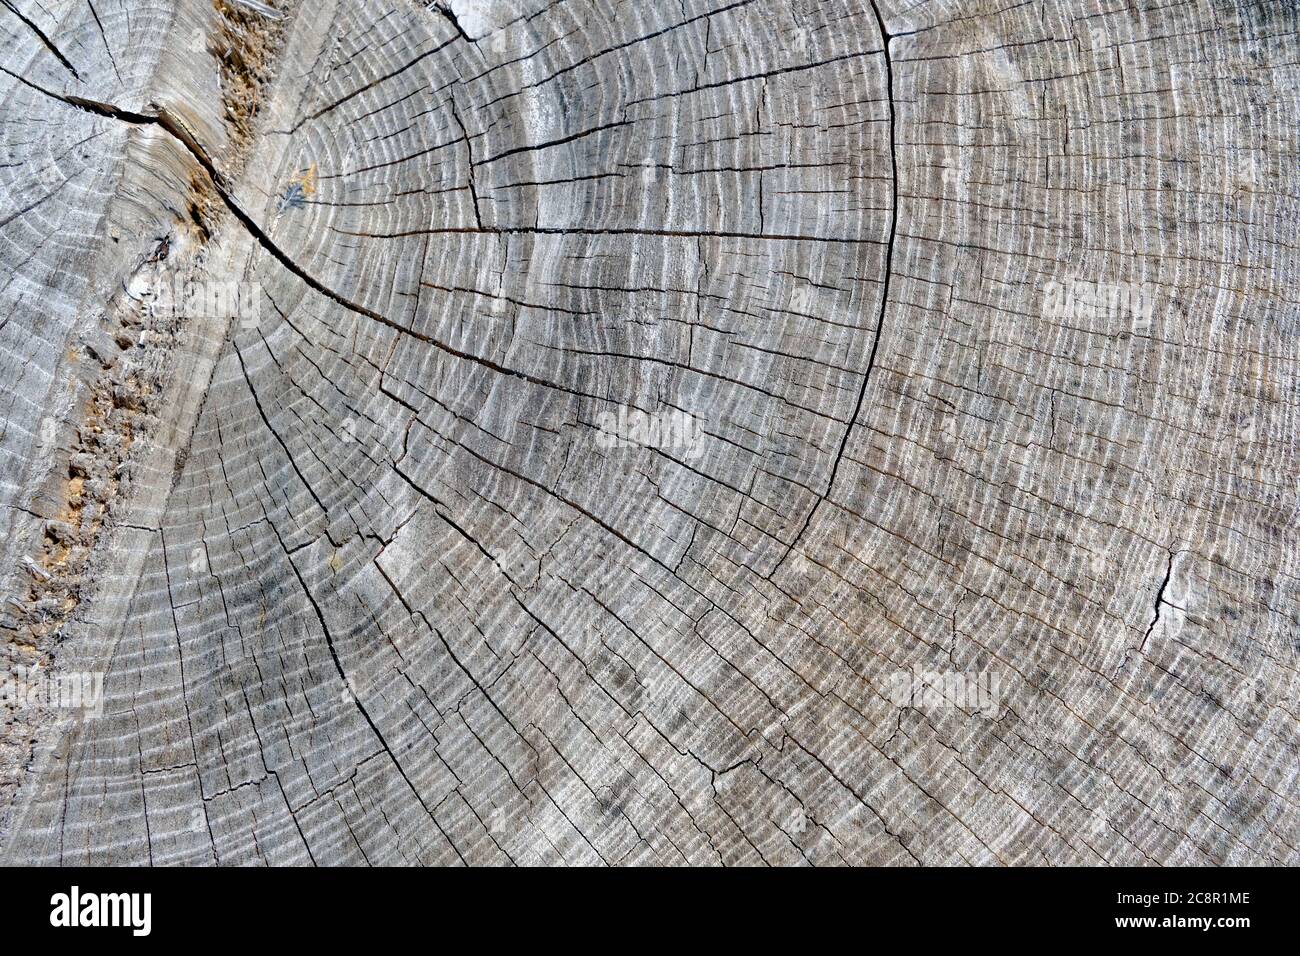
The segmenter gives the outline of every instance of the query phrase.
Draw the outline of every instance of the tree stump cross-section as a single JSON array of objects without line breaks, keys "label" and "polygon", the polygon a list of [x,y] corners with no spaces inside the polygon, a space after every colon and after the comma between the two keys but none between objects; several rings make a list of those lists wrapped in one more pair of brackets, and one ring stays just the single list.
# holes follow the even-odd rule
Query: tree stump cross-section
[{"label": "tree stump cross-section", "polygon": [[0,15],[0,598],[0,862],[50,864],[1171,864],[1300,864],[1300,593],[1297,589],[1300,176],[1300,10],[1281,0],[686,0],[385,0],[4,0]]}]

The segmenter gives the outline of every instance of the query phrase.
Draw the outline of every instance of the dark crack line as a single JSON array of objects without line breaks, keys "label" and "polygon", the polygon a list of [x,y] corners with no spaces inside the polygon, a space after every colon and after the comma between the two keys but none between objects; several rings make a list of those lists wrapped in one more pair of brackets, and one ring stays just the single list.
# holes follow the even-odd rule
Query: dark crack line
[{"label": "dark crack line", "polygon": [[445,3],[434,3],[433,8],[436,12],[444,17],[453,27],[461,38],[467,42],[476,44],[476,40],[468,35],[459,21],[456,15],[449,5]]},{"label": "dark crack line", "polygon": [[484,228],[481,216],[479,200],[475,180],[475,165],[471,140],[466,128],[460,116],[456,103],[454,90],[450,95],[450,103],[452,115],[463,137],[467,153],[467,182],[471,197],[477,225],[480,230]]},{"label": "dark crack line", "polygon": [[74,78],[81,82],[82,78],[76,69],[68,59],[39,27],[31,20],[22,13],[8,0],[0,0],[4,6],[33,31],[43,44],[60,62],[71,74]]},{"label": "dark crack line", "polygon": [[1170,549],[1166,573],[1156,593],[1153,611],[1153,618],[1146,631],[1141,645],[1138,650],[1139,654],[1144,654],[1150,638],[1161,619],[1162,614],[1161,610],[1165,602],[1164,595],[1172,576],[1173,563],[1178,552]]},{"label": "dark crack line", "polygon": [[91,0],[87,0],[87,4],[91,12],[101,36],[104,47],[119,81],[122,82],[122,77],[112,50],[108,43],[106,34],[99,16]]},{"label": "dark crack line", "polygon": [[898,170],[893,68],[889,47],[892,36],[888,33],[875,0],[870,0],[881,38],[886,77],[886,88],[889,122],[889,143],[892,179],[890,224],[885,251],[885,272],[883,278],[878,321],[867,363],[853,413],[849,419],[824,492],[809,511],[801,528],[765,579],[770,581],[806,533],[817,511],[832,492],[852,432],[862,408],[877,354],[888,308],[893,253],[898,221]]}]

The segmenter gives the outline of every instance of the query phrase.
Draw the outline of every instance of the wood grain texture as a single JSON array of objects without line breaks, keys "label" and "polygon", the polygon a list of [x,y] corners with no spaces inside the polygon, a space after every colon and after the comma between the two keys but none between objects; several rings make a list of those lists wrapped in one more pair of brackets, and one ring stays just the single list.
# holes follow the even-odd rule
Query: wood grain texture
[{"label": "wood grain texture", "polygon": [[[4,0],[0,16],[0,260],[0,571],[5,668],[105,674],[103,716],[7,705],[0,742],[0,862],[294,864],[1300,864],[1297,539],[1299,13],[1275,0],[727,0],[633,3],[604,0],[271,0]],[[996,701],[896,697],[897,675],[996,675]],[[167,311],[153,294],[176,284],[239,290],[240,304]]]}]

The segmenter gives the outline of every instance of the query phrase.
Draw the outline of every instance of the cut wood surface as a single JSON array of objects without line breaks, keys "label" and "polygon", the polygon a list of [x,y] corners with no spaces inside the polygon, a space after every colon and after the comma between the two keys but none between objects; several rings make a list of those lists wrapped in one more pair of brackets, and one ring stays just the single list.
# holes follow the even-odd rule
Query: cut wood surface
[{"label": "cut wood surface", "polygon": [[1300,864],[1300,593],[1297,588],[1300,174],[1300,14],[1291,0],[384,0],[0,0],[0,620],[7,687],[102,678],[102,702],[73,708],[10,693],[0,705],[0,862],[54,864]]}]

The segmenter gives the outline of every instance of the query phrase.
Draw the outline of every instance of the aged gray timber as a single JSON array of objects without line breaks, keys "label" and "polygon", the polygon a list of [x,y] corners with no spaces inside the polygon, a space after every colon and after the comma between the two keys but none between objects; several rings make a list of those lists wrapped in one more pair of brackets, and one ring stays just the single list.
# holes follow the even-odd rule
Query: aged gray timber
[{"label": "aged gray timber", "polygon": [[[737,0],[625,3],[598,0],[271,0],[0,0],[0,588],[4,676],[104,674],[103,714],[8,698],[0,734],[0,863],[1300,864],[1300,594],[1297,590],[1300,174],[1300,14],[1284,0]],[[181,281],[246,289],[257,307],[160,311],[154,293]],[[935,685],[899,698],[900,678]],[[963,699],[963,680],[995,693]]]}]

